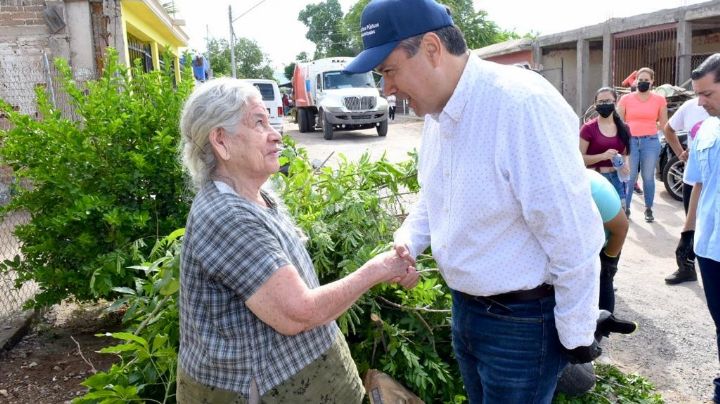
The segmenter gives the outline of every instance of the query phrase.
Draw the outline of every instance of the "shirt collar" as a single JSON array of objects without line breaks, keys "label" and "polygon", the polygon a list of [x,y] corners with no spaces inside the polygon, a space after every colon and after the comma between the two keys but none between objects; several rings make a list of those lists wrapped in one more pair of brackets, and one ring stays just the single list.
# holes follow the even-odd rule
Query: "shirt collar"
[{"label": "shirt collar", "polygon": [[453,121],[458,122],[461,118],[465,107],[470,99],[471,95],[472,84],[475,80],[477,66],[479,63],[479,59],[477,56],[470,54],[461,76],[453,93],[444,108],[441,114],[445,114],[450,117]]}]

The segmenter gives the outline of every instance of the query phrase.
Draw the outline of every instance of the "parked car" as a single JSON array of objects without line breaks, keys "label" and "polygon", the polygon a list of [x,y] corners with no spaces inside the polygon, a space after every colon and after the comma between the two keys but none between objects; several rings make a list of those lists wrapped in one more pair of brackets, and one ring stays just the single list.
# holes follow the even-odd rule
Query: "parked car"
[{"label": "parked car", "polygon": [[282,102],[282,97],[276,81],[265,79],[245,79],[243,80],[253,84],[260,92],[268,112],[270,125],[274,128],[281,134],[283,134],[283,124],[284,108]]},{"label": "parked car", "polygon": [[[685,166],[685,162],[681,161],[675,154],[663,135],[660,135],[660,141],[661,145],[660,154],[656,169],[656,175],[657,179],[663,182],[666,189],[670,196],[679,201],[683,200],[683,177]],[[680,131],[676,133],[683,148],[687,148],[687,132]]]}]

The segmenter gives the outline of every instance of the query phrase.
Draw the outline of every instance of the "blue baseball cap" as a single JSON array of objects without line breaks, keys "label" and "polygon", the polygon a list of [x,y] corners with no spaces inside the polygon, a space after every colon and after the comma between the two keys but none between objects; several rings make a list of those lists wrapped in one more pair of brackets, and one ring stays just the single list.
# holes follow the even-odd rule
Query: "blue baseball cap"
[{"label": "blue baseball cap", "polygon": [[360,31],[364,46],[364,50],[343,70],[347,73],[363,73],[371,70],[384,61],[401,40],[445,27],[453,25],[453,21],[446,6],[438,3],[434,0],[372,0],[365,8],[362,14]]}]

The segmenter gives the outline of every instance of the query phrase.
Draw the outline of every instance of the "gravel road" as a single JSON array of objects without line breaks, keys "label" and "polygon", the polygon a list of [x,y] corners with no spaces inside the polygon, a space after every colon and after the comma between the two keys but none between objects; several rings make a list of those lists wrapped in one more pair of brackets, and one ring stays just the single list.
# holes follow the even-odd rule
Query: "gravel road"
[{"label": "gravel road", "polygon": [[[616,278],[616,312],[618,316],[636,321],[641,326],[635,334],[628,336],[614,336],[605,344],[607,359],[626,372],[635,372],[648,378],[668,403],[706,403],[712,399],[712,380],[718,372],[718,358],[712,320],[707,309],[701,283],[694,282],[671,286],[664,284],[664,277],[675,270],[674,251],[684,219],[682,203],[674,200],[669,196],[660,182],[656,182],[656,193],[654,210],[656,222],[647,224],[642,217],[644,203],[641,195],[635,195],[632,204],[631,225]],[[407,158],[406,152],[420,145],[421,120],[414,118],[399,116],[391,125],[387,138],[379,138],[374,131],[338,132],[332,141],[324,141],[320,132],[299,134],[296,124],[286,123],[286,133],[295,138],[299,145],[307,148],[310,157],[323,160],[334,150],[330,165],[336,161],[338,152],[356,160],[366,149],[376,159],[385,151],[391,161],[400,161]]]}]

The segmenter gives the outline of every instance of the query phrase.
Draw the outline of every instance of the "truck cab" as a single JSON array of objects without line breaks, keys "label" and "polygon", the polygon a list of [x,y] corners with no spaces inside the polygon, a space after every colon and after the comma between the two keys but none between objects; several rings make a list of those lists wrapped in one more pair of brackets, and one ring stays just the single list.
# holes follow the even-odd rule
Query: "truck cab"
[{"label": "truck cab", "polygon": [[388,127],[388,105],[385,99],[381,97],[373,79],[372,73],[349,74],[343,73],[344,66],[353,58],[327,58],[311,62],[297,64],[293,80],[296,107],[299,127],[301,132],[313,131],[317,128],[322,128],[325,139],[331,140],[335,130],[344,130],[363,129],[375,127],[379,136],[386,136]]}]

